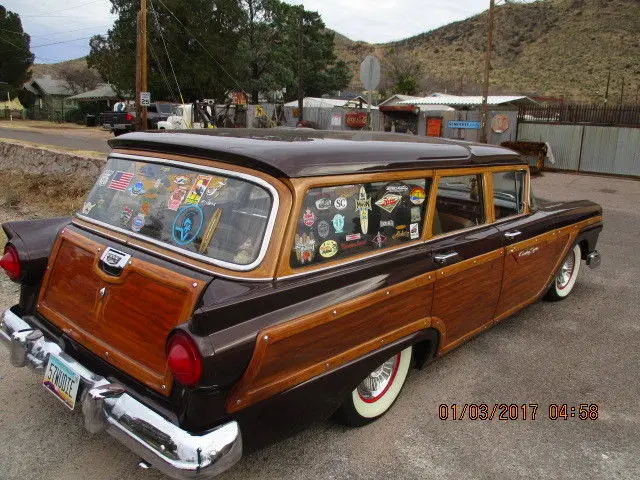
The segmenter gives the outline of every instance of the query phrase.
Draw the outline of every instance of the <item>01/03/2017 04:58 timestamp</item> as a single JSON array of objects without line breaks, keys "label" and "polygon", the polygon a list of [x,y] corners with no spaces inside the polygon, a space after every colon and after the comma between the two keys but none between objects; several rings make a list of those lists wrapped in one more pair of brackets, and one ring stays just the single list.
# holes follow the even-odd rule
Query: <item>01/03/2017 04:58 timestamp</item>
[{"label": "01/03/2017 04:58 timestamp", "polygon": [[[438,413],[441,420],[525,420],[538,420],[539,404],[535,403],[518,404],[496,403],[492,404],[482,403],[473,403],[457,404],[440,404]],[[576,405],[552,403],[548,405],[546,418],[553,420],[567,420],[571,419],[588,420],[598,420],[598,404],[592,403],[581,403]]]}]

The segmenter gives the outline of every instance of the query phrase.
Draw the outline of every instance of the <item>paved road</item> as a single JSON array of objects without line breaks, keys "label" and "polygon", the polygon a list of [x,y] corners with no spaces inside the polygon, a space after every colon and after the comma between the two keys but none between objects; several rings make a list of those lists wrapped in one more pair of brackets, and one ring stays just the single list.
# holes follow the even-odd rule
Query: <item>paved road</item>
[{"label": "paved road", "polygon": [[[603,479],[640,479],[640,384],[638,380],[640,340],[640,297],[638,293],[640,234],[640,181],[548,173],[534,182],[538,195],[553,199],[590,198],[604,205],[606,225],[598,246],[603,256],[603,266],[595,272],[584,267],[572,296],[560,303],[536,303],[420,371],[413,371],[397,403],[385,417],[366,427],[349,430],[329,423],[315,426],[280,443],[244,457],[235,468],[220,478],[228,480],[269,478],[282,479],[517,479],[522,478]],[[8,354],[0,351],[0,478],[81,479],[160,479],[158,472],[137,470],[135,456],[105,435],[92,436],[84,431],[81,416],[70,413],[39,385],[37,375],[7,367]],[[439,404],[490,403],[537,403],[539,407],[536,421],[443,421],[438,418]],[[578,403],[598,403],[598,420],[548,420],[549,403]]]},{"label": "paved road", "polygon": [[93,131],[89,131],[77,129],[60,130],[26,129],[0,128],[0,138],[5,138],[16,139],[46,145],[62,147],[79,150],[102,152],[107,153],[110,149],[106,142],[107,134],[98,130]]}]

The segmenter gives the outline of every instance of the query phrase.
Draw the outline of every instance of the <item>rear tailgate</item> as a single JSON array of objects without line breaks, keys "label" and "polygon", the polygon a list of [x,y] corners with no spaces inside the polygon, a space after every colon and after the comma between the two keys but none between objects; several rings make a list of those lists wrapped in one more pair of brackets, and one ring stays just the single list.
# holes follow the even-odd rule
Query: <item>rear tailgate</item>
[{"label": "rear tailgate", "polygon": [[132,255],[118,274],[100,259],[108,245],[84,235],[74,228],[66,228],[59,236],[54,246],[40,293],[38,305],[38,312],[61,329],[69,336],[103,359],[137,380],[165,395],[170,393],[172,378],[166,363],[165,348],[167,337],[174,327],[188,320],[206,283],[202,275],[189,276],[183,269],[170,269]]}]

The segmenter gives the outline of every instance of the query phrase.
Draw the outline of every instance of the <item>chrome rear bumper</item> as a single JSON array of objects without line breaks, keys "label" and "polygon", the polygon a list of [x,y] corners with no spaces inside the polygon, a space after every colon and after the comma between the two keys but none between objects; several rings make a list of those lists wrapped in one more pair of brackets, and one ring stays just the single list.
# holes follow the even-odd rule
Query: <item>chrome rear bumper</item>
[{"label": "chrome rear bumper", "polygon": [[237,422],[233,421],[217,427],[202,435],[194,435],[182,429],[127,393],[121,385],[112,383],[103,377],[95,374],[65,353],[57,343],[47,340],[42,332],[32,326],[10,310],[5,310],[0,323],[0,340],[9,347],[11,362],[16,367],[28,366],[44,374],[50,353],[56,355],[82,379],[79,394],[86,429],[93,434],[104,430],[154,467],[170,477],[180,479],[211,478],[233,466],[242,456],[242,438]]}]

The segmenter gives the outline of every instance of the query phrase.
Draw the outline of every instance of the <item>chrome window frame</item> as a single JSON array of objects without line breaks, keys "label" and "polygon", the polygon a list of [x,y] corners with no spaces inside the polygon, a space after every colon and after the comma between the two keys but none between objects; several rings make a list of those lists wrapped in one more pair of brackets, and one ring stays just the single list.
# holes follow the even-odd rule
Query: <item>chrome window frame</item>
[{"label": "chrome window frame", "polygon": [[108,158],[120,159],[176,166],[196,171],[209,172],[243,180],[261,186],[268,191],[272,199],[271,209],[258,255],[254,261],[246,265],[237,264],[216,259],[194,252],[189,251],[162,241],[91,218],[76,211],[76,217],[88,222],[138,239],[204,262],[230,270],[245,272],[253,270],[263,262],[272,236],[280,202],[278,193],[274,186],[260,178],[247,174],[219,168],[155,157],[119,153],[109,154]]}]

